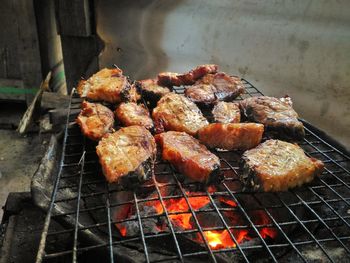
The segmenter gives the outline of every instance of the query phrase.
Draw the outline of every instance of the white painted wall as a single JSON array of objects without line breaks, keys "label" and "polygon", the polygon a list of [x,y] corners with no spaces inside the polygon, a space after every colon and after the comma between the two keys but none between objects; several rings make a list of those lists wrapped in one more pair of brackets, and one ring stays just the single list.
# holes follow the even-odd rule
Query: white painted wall
[{"label": "white painted wall", "polygon": [[270,1],[248,0],[244,1],[222,0],[218,1],[206,0],[118,0],[98,1],[97,10],[97,21],[98,33],[105,43],[105,49],[100,58],[100,66],[105,67],[116,63],[132,77],[137,79],[155,76],[160,71],[185,71],[198,64],[205,63],[218,63],[223,71],[242,76],[250,81],[266,95],[281,96],[288,94],[293,98],[295,107],[302,117],[330,134],[350,148],[350,1],[314,0],[298,0]]}]

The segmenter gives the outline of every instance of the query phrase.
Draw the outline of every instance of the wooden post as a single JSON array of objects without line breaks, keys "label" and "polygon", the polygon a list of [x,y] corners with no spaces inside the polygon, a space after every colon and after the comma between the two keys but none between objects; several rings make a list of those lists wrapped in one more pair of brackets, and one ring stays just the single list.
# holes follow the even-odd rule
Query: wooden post
[{"label": "wooden post", "polygon": [[[41,63],[39,47],[38,35],[34,10],[33,0],[15,0],[17,1],[12,1],[16,15],[18,26],[19,41],[18,50],[18,55],[21,73],[24,84],[24,88],[32,89],[35,88],[39,89],[42,78]],[[26,99],[28,106],[34,97],[34,94],[30,93],[26,93]]]},{"label": "wooden post", "polygon": [[67,92],[69,95],[72,89],[81,78],[98,70],[98,56],[100,49],[98,38],[95,34],[95,28],[94,15],[90,7],[91,5],[90,0],[77,0],[73,1],[69,0],[56,0],[55,2],[56,18],[58,27],[58,31],[61,36],[62,48],[67,86]]}]

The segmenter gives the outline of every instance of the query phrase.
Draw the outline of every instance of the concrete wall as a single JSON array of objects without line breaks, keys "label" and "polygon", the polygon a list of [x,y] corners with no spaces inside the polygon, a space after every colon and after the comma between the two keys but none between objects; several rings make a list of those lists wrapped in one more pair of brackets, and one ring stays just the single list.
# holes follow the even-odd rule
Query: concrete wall
[{"label": "concrete wall", "polygon": [[115,1],[97,1],[97,32],[105,43],[105,48],[100,57],[100,66],[105,67],[116,63],[132,77],[137,79],[155,76],[157,72],[166,70],[183,72],[200,63],[218,63],[223,71],[245,77],[254,84],[266,95],[281,96],[288,94],[293,98],[295,107],[301,116],[336,138],[348,147],[350,146],[350,14],[350,1],[310,0],[261,1],[257,0],[236,1],[188,0],[141,0],[135,1],[123,0]]}]

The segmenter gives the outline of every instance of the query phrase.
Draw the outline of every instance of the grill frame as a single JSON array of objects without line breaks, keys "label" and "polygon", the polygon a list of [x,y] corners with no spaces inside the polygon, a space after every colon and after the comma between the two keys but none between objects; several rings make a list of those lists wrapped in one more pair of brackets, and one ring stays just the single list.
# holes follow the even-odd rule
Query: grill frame
[{"label": "grill frame", "polygon": [[[177,196],[163,196],[159,185],[152,179],[158,198],[152,198],[140,199],[134,191],[133,196],[133,202],[136,208],[136,218],[140,232],[140,236],[115,240],[112,233],[115,228],[114,224],[129,220],[116,221],[112,219],[111,210],[115,204],[111,203],[111,194],[119,190],[111,190],[110,187],[100,175],[96,175],[97,180],[93,182],[84,182],[85,169],[89,162],[87,155],[91,154],[86,147],[88,141],[81,135],[76,135],[69,133],[73,126],[74,116],[71,115],[71,110],[80,108],[80,102],[73,90],[71,98],[63,140],[62,154],[47,213],[39,247],[36,262],[41,262],[46,259],[57,258],[64,256],[71,255],[72,261],[76,262],[80,253],[104,247],[109,249],[109,262],[114,262],[115,258],[114,247],[130,242],[140,241],[144,251],[144,258],[145,262],[151,262],[147,240],[156,237],[144,233],[141,221],[153,216],[142,216],[139,209],[141,203],[158,200],[162,205],[164,214],[155,216],[165,216],[170,232],[157,234],[157,238],[170,235],[174,243],[176,254],[158,262],[172,260],[183,262],[194,256],[207,256],[213,263],[218,261],[218,253],[231,252],[239,253],[243,261],[250,262],[247,250],[263,250],[264,254],[268,256],[271,261],[278,262],[278,258],[273,250],[287,248],[295,252],[300,260],[306,263],[307,259],[299,247],[314,243],[329,261],[336,262],[324,245],[336,241],[346,252],[350,259],[350,245],[345,243],[350,241],[350,216],[344,216],[331,205],[338,202],[350,207],[350,196],[343,197],[336,187],[344,187],[349,191],[350,183],[343,179],[344,175],[349,178],[350,156],[328,143],[326,139],[312,131],[305,122],[306,138],[299,144],[309,156],[322,157],[326,167],[322,176],[314,180],[313,184],[299,187],[310,192],[320,201],[308,201],[296,190],[287,191],[299,201],[291,204],[283,200],[281,192],[271,194],[281,201],[282,207],[288,211],[294,220],[280,224],[270,211],[271,207],[265,207],[253,193],[253,198],[260,204],[272,223],[260,225],[255,224],[249,214],[246,207],[240,203],[238,196],[243,193],[232,191],[227,183],[230,179],[226,177],[222,184],[226,191],[211,193],[206,190],[205,194],[209,199],[214,211],[218,214],[224,226],[221,230],[227,230],[236,247],[217,250],[212,250],[204,236],[204,231],[219,230],[215,228],[201,228],[197,218],[198,211],[192,208],[185,188],[189,185],[184,185],[178,177],[178,173],[169,165],[172,175],[181,194]],[[235,229],[229,226],[225,221],[222,214],[223,209],[217,206],[212,197],[227,195],[237,204],[237,208],[249,223],[248,228],[253,230],[260,241],[258,245],[243,246],[237,242],[230,230]],[[80,227],[79,218],[81,213],[92,212],[105,209],[106,224],[108,231],[108,243],[79,247],[79,234],[81,230],[101,227],[103,224]],[[197,230],[190,230],[182,231],[176,230],[171,222],[170,215],[178,213],[168,212],[164,201],[171,198],[184,198],[194,219]],[[178,236],[184,233],[197,232],[203,237],[205,250],[196,252],[184,253],[181,248]],[[73,232],[73,244],[71,249],[57,252],[46,253],[45,248],[48,237]],[[56,232],[50,232],[49,228],[52,218],[63,217],[69,215],[74,216],[75,222],[73,228]],[[274,227],[285,240],[285,243],[267,243],[258,230],[264,227]],[[286,230],[282,229],[290,225],[298,225],[309,235],[309,239],[296,242]],[[80,204],[81,200],[98,195],[103,196],[105,203],[97,207],[83,209]],[[82,149],[80,155],[70,156],[66,152],[67,147],[73,146],[70,140],[72,136],[81,136]],[[62,181],[69,177],[62,176],[62,172],[67,167],[79,167],[79,173],[69,175],[78,179],[77,184],[73,185],[62,185]],[[54,208],[59,202],[76,201],[76,208],[69,213],[53,214]],[[330,230],[331,237],[320,239],[310,230],[308,226],[316,223]],[[245,93],[237,100],[252,96],[262,96],[263,94],[249,82],[244,79]],[[77,194],[76,198],[57,199],[57,194],[60,189],[77,187]],[[104,184],[104,191],[84,195],[81,190],[83,186],[97,183]],[[299,218],[295,211],[298,207],[302,207],[313,214],[316,218],[308,220]],[[339,236],[333,231],[332,222],[342,223],[349,232],[344,236]],[[315,205],[327,206],[332,214],[324,218],[311,206]],[[225,159],[219,158],[238,179],[238,167]],[[321,189],[326,189],[338,198],[327,199],[317,192]],[[78,162],[66,163],[67,158],[75,158],[79,158]],[[176,93],[183,93],[184,87],[175,88]],[[324,179],[325,174],[333,179],[331,183]],[[130,203],[118,203],[118,206]],[[166,184],[161,187],[171,186]],[[338,158],[333,157],[336,154]]]}]

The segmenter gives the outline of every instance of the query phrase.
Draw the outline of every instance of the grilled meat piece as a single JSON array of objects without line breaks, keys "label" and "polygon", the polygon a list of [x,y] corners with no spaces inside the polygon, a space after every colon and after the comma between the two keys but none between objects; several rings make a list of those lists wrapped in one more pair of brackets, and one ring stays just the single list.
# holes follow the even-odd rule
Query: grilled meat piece
[{"label": "grilled meat piece", "polygon": [[278,99],[273,97],[262,96],[260,97],[256,97],[248,98],[240,102],[240,107],[245,117],[249,120],[255,122],[261,123],[265,125],[265,130],[269,132],[269,131],[278,135],[277,137],[282,137],[291,138],[299,140],[304,138],[305,134],[304,129],[302,122],[298,121],[298,115],[292,107],[292,103],[290,97]]},{"label": "grilled meat piece", "polygon": [[112,111],[108,108],[98,103],[90,103],[84,100],[82,104],[82,109],[76,120],[76,121],[81,128],[82,133],[87,137],[93,140],[98,140],[102,138],[105,134],[111,132],[114,124],[114,116]]},{"label": "grilled meat piece", "polygon": [[134,83],[130,86],[129,97],[127,100],[127,101],[132,102],[136,102],[140,101],[141,97],[141,94],[140,94],[136,85],[136,83]]},{"label": "grilled meat piece", "polygon": [[239,123],[240,121],[240,111],[239,104],[235,103],[227,102],[218,102],[214,107],[212,111],[212,112],[215,122],[224,123]]},{"label": "grilled meat piece", "polygon": [[230,101],[232,100],[244,92],[244,88],[243,84],[240,79],[240,78],[227,75],[227,73],[219,72],[215,74],[208,74],[203,77],[196,82],[195,85],[189,88],[185,92],[186,96],[195,102],[208,105],[208,104],[212,104],[218,101]]},{"label": "grilled meat piece", "polygon": [[155,131],[158,133],[162,132],[165,130],[184,131],[191,135],[195,135],[200,128],[208,124],[208,122],[199,109],[195,104],[182,95],[177,94],[173,93],[169,93],[161,98],[158,102],[157,107],[153,111],[152,116],[154,121],[155,127]]},{"label": "grilled meat piece", "polygon": [[136,81],[136,86],[138,90],[146,100],[154,104],[163,96],[171,92],[171,91],[168,87],[164,87],[158,84],[158,83],[157,79],[145,79],[147,80]]},{"label": "grilled meat piece", "polygon": [[169,132],[162,133],[155,136],[156,140],[162,147],[162,158],[170,162],[179,172],[195,181],[206,183],[220,180],[220,161],[218,157],[210,152],[205,146],[200,144],[198,140],[184,132],[169,131]]},{"label": "grilled meat piece", "polygon": [[173,86],[190,85],[194,84],[197,80],[204,76],[204,75],[217,72],[218,66],[213,64],[205,64],[207,65],[202,65],[198,66],[187,73],[179,74],[178,73],[166,72],[160,73],[158,76],[158,83],[164,86]]},{"label": "grilled meat piece", "polygon": [[241,179],[247,187],[255,190],[268,192],[285,191],[290,188],[300,186],[313,180],[314,176],[321,174],[324,166],[323,162],[316,159],[307,157],[302,149],[297,145],[278,140],[268,140],[255,148],[247,151],[243,154],[241,163],[242,173]]},{"label": "grilled meat piece", "polygon": [[81,97],[85,97],[92,100],[97,101],[105,101],[111,103],[115,103],[123,101],[130,101],[134,94],[130,94],[131,87],[127,79],[127,77],[122,75],[122,71],[116,68],[114,69],[110,69],[104,68],[92,76],[87,80],[80,81],[78,85],[77,90]]},{"label": "grilled meat piece", "polygon": [[139,126],[130,126],[121,129],[111,134],[106,135],[99,143],[96,149],[97,154],[105,176],[109,183],[117,182],[128,187],[132,187],[150,178],[152,174],[154,166],[154,162],[156,157],[156,144],[154,139],[150,132],[143,127]]},{"label": "grilled meat piece", "polygon": [[185,95],[192,101],[201,106],[205,106],[213,104],[217,99],[215,95],[216,90],[214,86],[210,84],[211,85],[203,84],[197,84],[199,85],[194,85],[189,87],[185,89]]},{"label": "grilled meat piece", "polygon": [[143,105],[139,105],[133,102],[129,102],[131,103],[121,103],[116,110],[115,113],[118,119],[124,126],[128,126],[137,125],[145,127],[147,129],[153,129],[153,121],[150,116],[149,112]]},{"label": "grilled meat piece", "polygon": [[210,148],[219,148],[229,150],[246,150],[254,147],[258,145],[261,141],[264,130],[264,126],[262,124],[250,123],[214,123],[206,126],[202,128],[198,131],[198,135],[199,141],[205,145]]}]

